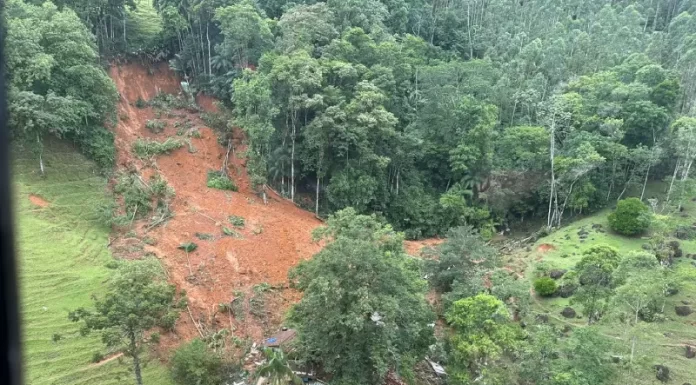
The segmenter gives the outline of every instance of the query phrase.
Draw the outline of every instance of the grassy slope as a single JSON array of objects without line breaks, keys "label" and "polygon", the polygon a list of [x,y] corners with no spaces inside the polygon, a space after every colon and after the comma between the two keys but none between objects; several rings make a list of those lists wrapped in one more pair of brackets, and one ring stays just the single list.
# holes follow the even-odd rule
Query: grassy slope
[{"label": "grassy slope", "polygon": [[[125,384],[134,382],[125,365],[115,360],[100,366],[93,366],[90,361],[95,352],[104,351],[97,335],[82,337],[78,333],[79,325],[67,320],[68,311],[82,306],[89,307],[91,293],[99,293],[109,272],[105,266],[112,258],[108,248],[108,229],[95,221],[95,208],[106,201],[104,194],[106,180],[95,172],[93,165],[67,145],[53,143],[48,145],[45,157],[47,175],[44,179],[37,174],[38,162],[25,151],[18,149],[14,166],[15,207],[20,265],[21,293],[21,312],[23,319],[25,374],[27,384]],[[144,370],[145,384],[170,384],[165,367],[153,360]],[[30,194],[35,194],[50,202],[50,207],[41,208],[30,203],[28,199]],[[52,336],[57,333],[63,338],[54,344]]]},{"label": "grassy slope", "polygon": [[[663,364],[671,369],[671,383],[679,384],[696,381],[696,361],[685,359],[683,345],[686,341],[696,345],[696,313],[686,317],[678,317],[674,311],[674,306],[684,300],[691,301],[692,306],[696,304],[696,268],[690,259],[680,258],[674,267],[682,274],[690,276],[691,284],[687,284],[678,295],[668,298],[665,308],[666,321],[659,323],[641,323],[636,353],[640,368],[630,373],[625,370],[617,384],[631,383],[636,385],[660,383],[655,377],[652,365]],[[527,256],[526,261],[530,267],[527,271],[527,276],[531,282],[534,265],[542,261],[554,267],[570,269],[580,260],[583,251],[594,245],[605,244],[615,247],[623,254],[632,250],[641,250],[641,245],[648,240],[637,238],[629,238],[613,234],[609,231],[603,233],[592,229],[592,224],[601,224],[604,230],[608,229],[607,217],[610,211],[606,210],[575,222],[544,238],[540,239]],[[599,327],[602,333],[616,340],[616,354],[628,356],[630,351],[631,328],[615,319],[610,318],[602,321]],[[535,313],[547,313],[555,324],[570,324],[580,327],[586,326],[586,319],[565,320],[559,313],[564,307],[569,305],[569,299],[558,298],[548,299],[535,298]],[[686,207],[687,217],[677,216],[673,219],[678,223],[691,224],[696,220],[696,204],[690,201]],[[681,242],[684,253],[696,253],[696,241]],[[552,244],[556,250],[543,253],[536,249],[543,244]],[[580,242],[577,232],[582,228],[590,232],[585,242]],[[573,306],[580,313],[580,306]]]}]

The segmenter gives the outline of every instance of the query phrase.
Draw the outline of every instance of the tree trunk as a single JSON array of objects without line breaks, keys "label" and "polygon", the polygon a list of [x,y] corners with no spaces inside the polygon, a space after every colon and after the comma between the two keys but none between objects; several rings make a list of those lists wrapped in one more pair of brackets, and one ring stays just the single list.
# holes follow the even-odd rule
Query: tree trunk
[{"label": "tree trunk", "polygon": [[211,50],[211,42],[209,34],[209,22],[207,22],[206,30],[206,34],[208,47],[208,59],[209,73],[212,77],[212,69]]},{"label": "tree trunk", "polygon": [[556,182],[555,179],[555,172],[554,168],[555,164],[555,115],[552,119],[552,122],[550,132],[550,152],[551,174],[551,185],[550,190],[548,211],[547,220],[547,227],[549,230],[552,226],[552,217],[551,215]]},{"label": "tree trunk", "polygon": [[682,160],[678,159],[674,171],[673,176],[671,180],[670,187],[669,187],[665,202],[665,206],[663,206],[663,211],[666,204],[670,201],[670,197],[673,189],[674,182],[676,178],[679,168],[681,161]]},{"label": "tree trunk", "polygon": [[471,32],[470,17],[470,4],[471,3],[467,2],[467,24],[469,49],[470,57],[469,55],[469,60],[473,60],[473,45]]},{"label": "tree trunk", "polygon": [[[647,168],[647,170],[645,176],[641,194],[640,199],[642,201],[644,197],[645,192],[651,166],[651,162],[650,162]],[[652,159],[651,160],[652,162]]]},{"label": "tree trunk", "polygon": [[291,201],[294,202],[295,196],[295,166],[294,162],[295,154],[296,130],[296,125],[294,121],[293,122],[291,143],[291,184],[290,189],[291,197]]},{"label": "tree trunk", "polygon": [[139,354],[137,350],[137,346],[135,334],[134,332],[131,332],[129,338],[130,336],[130,345],[129,349],[133,359],[133,368],[136,380],[136,385],[143,385],[143,381],[142,378],[140,361]]},{"label": "tree trunk", "polygon": [[319,217],[319,206],[320,188],[321,178],[317,175],[316,193],[315,198],[315,216]]}]

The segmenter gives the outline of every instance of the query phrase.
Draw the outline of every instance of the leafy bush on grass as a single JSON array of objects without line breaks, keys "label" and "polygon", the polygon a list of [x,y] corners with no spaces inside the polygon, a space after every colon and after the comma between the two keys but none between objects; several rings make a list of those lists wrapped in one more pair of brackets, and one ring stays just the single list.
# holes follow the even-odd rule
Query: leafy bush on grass
[{"label": "leafy bush on grass", "polygon": [[243,228],[245,225],[245,220],[244,218],[239,216],[232,215],[228,217],[228,221],[233,225],[236,227],[238,227]]},{"label": "leafy bush on grass", "polygon": [[609,226],[616,232],[620,234],[629,236],[641,234],[649,228],[651,221],[651,217],[648,206],[642,202],[637,198],[629,198],[618,202],[616,210],[608,216]]},{"label": "leafy bush on grass", "polygon": [[133,151],[140,159],[150,158],[160,154],[169,153],[174,150],[181,148],[185,143],[177,139],[167,138],[164,142],[160,142],[152,140],[142,139],[138,139],[133,146]]},{"label": "leafy bush on grass", "polygon": [[177,349],[174,354],[171,361],[171,372],[175,383],[184,385],[197,384],[218,384],[223,383],[223,364],[220,356],[209,349],[205,342],[199,339],[195,339],[189,343]]},{"label": "leafy bush on grass", "polygon": [[218,171],[209,171],[207,181],[207,187],[222,190],[237,191],[237,187],[232,180],[231,180],[225,175]]},{"label": "leafy bush on grass", "polygon": [[151,132],[156,134],[159,133],[163,132],[167,124],[166,122],[157,120],[148,120],[146,123],[146,128]]},{"label": "leafy bush on grass", "polygon": [[556,282],[552,278],[548,277],[542,277],[534,280],[534,288],[537,294],[544,297],[548,297],[552,296],[556,293],[557,287]]}]

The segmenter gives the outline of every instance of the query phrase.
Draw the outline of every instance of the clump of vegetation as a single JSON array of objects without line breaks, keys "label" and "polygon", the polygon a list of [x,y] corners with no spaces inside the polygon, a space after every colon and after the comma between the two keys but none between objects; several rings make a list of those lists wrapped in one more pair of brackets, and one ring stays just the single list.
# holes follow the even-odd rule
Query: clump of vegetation
[{"label": "clump of vegetation", "polygon": [[156,120],[148,120],[146,123],[146,128],[151,132],[156,134],[159,133],[163,132],[167,125],[168,124],[164,121]]},{"label": "clump of vegetation", "polygon": [[209,127],[219,132],[227,132],[229,119],[224,116],[224,114],[218,113],[213,113],[204,112],[200,116],[204,123]]},{"label": "clump of vegetation", "polygon": [[267,317],[266,302],[266,294],[271,290],[271,286],[267,283],[256,284],[252,289],[253,295],[249,300],[249,310],[252,315],[258,318],[263,321],[265,321]]},{"label": "clump of vegetation", "polygon": [[651,220],[651,216],[649,211],[649,207],[637,198],[629,198],[618,202],[616,210],[608,216],[610,228],[619,234],[631,236],[640,234],[646,231],[650,226]]},{"label": "clump of vegetation", "polygon": [[[125,218],[118,218],[114,219],[114,223],[121,223],[135,219],[145,217],[153,208],[153,203],[155,203],[155,208],[159,209],[163,207],[168,207],[168,202],[175,194],[173,190],[160,175],[153,175],[150,180],[150,183],[146,183],[136,174],[124,174],[119,177],[113,191],[123,197],[125,209]],[[112,215],[116,212],[112,210]]]},{"label": "clump of vegetation", "polygon": [[138,97],[138,98],[134,104],[136,108],[143,109],[147,107],[148,107],[148,103],[141,97]]},{"label": "clump of vegetation", "polygon": [[171,360],[171,371],[172,377],[175,383],[183,385],[200,384],[219,384],[223,383],[223,364],[219,355],[209,349],[205,342],[199,339],[196,339],[178,348],[174,353]]},{"label": "clump of vegetation", "polygon": [[237,238],[241,237],[239,233],[234,230],[227,227],[223,227],[222,230],[223,235]]},{"label": "clump of vegetation", "polygon": [[165,110],[187,108],[188,104],[184,97],[179,96],[162,92],[160,92],[147,103],[151,106],[158,109]]},{"label": "clump of vegetation", "polygon": [[101,362],[105,358],[103,354],[100,352],[95,352],[92,357],[91,362],[93,363],[97,363]]},{"label": "clump of vegetation", "polygon": [[245,220],[243,217],[234,215],[229,215],[228,220],[232,225],[236,227],[243,228],[245,225]]},{"label": "clump of vegetation", "polygon": [[542,277],[535,280],[533,286],[534,284],[534,289],[537,294],[543,297],[549,297],[554,295],[557,290],[557,286],[556,281],[549,277]]},{"label": "clump of vegetation", "polygon": [[171,138],[169,138],[162,142],[159,142],[154,140],[142,139],[138,139],[133,145],[133,151],[139,158],[144,159],[151,158],[157,155],[164,154],[168,154],[175,150],[180,148],[184,145],[183,141]]},{"label": "clump of vegetation", "polygon": [[196,232],[195,235],[198,239],[203,240],[210,240],[214,239],[214,237],[213,235],[208,233],[204,233]]},{"label": "clump of vegetation", "polygon": [[207,178],[207,187],[222,190],[237,191],[238,189],[234,182],[225,174],[219,171],[208,171]]},{"label": "clump of vegetation", "polygon": [[122,262],[107,284],[106,292],[94,300],[94,310],[80,308],[70,313],[69,319],[75,322],[83,322],[82,333],[99,332],[106,346],[120,348],[126,356],[132,358],[132,369],[138,384],[142,384],[141,369],[141,346],[144,341],[146,331],[159,324],[164,317],[177,320],[181,306],[185,306],[185,299],[177,300],[176,287],[167,283],[158,263],[151,260]]},{"label": "clump of vegetation", "polygon": [[160,333],[156,332],[153,333],[149,335],[149,342],[153,343],[154,344],[159,344],[161,337]]}]

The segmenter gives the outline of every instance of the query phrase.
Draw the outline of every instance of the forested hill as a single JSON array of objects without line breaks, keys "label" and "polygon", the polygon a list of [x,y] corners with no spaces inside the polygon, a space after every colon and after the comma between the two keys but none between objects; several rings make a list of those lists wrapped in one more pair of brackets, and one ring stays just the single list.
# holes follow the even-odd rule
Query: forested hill
[{"label": "forested hill", "polygon": [[685,0],[538,0],[343,0],[315,1],[257,0],[114,1],[56,0],[55,4],[14,0],[7,3],[11,122],[17,135],[40,144],[45,133],[72,138],[104,166],[114,159],[110,135],[100,123],[113,114],[114,90],[97,64],[97,45],[104,58],[128,56],[154,60],[169,58],[172,67],[190,81],[194,91],[203,90],[220,98],[234,112],[230,124],[244,128],[249,142],[249,168],[259,192],[268,186],[322,215],[350,206],[363,213],[376,212],[412,238],[442,235],[450,227],[468,222],[490,236],[496,227],[534,217],[544,218],[549,227],[558,226],[567,215],[597,210],[643,187],[646,181],[684,175],[693,153],[689,145],[695,122],[690,119],[696,97],[696,3]]},{"label": "forested hill", "polygon": [[[298,382],[298,375],[338,385],[541,385],[690,384],[696,380],[696,315],[693,302],[696,295],[696,185],[690,175],[696,155],[696,0],[5,0],[4,12],[10,129],[15,143],[21,267],[27,370],[35,384],[112,383],[203,385]],[[114,365],[128,363],[127,379]],[[91,161],[72,151],[73,143]],[[510,228],[528,234],[510,237]]]}]

